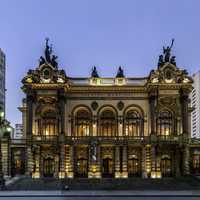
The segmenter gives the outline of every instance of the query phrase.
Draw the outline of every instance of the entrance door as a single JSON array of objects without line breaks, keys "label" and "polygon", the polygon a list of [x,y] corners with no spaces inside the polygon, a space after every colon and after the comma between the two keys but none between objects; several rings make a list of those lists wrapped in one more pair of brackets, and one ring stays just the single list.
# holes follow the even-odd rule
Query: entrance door
[{"label": "entrance door", "polygon": [[102,176],[105,177],[113,177],[113,162],[111,158],[104,158],[102,161]]},{"label": "entrance door", "polygon": [[200,174],[200,155],[194,155],[192,161],[192,173],[195,174]]},{"label": "entrance door", "polygon": [[135,158],[132,158],[128,160],[128,172],[129,176],[140,176],[140,164],[139,159]]},{"label": "entrance door", "polygon": [[166,177],[167,176],[171,176],[172,174],[172,162],[170,158],[165,158],[161,159],[161,168],[162,176]]},{"label": "entrance door", "polygon": [[77,158],[76,174],[77,177],[87,177],[88,169],[88,160],[83,158],[79,158],[78,160]]},{"label": "entrance door", "polygon": [[44,175],[43,173],[44,177],[53,177],[54,171],[54,162],[53,158],[48,158],[44,159],[44,171],[43,169]]}]

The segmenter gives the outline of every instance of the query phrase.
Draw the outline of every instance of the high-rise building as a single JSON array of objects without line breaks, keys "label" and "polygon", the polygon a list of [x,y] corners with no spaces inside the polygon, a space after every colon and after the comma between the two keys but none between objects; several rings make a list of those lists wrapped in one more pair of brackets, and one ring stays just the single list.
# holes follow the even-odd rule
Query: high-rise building
[{"label": "high-rise building", "polygon": [[196,72],[198,73],[193,74],[193,79],[194,83],[193,84],[193,89],[191,94],[191,104],[193,108],[191,120],[191,136],[195,138],[200,138],[200,71]]},{"label": "high-rise building", "polygon": [[6,58],[4,53],[0,48],[0,105],[2,108],[5,113],[5,72]]},{"label": "high-rise building", "polygon": [[23,136],[23,125],[21,124],[15,124],[15,128],[12,136],[12,139],[21,139]]}]

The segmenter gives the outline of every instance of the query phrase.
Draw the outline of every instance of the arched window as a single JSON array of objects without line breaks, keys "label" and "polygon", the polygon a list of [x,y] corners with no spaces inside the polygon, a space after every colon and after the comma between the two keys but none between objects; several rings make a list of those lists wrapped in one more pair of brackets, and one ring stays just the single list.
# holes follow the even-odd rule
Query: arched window
[{"label": "arched window", "polygon": [[143,134],[143,120],[141,116],[138,112],[139,111],[133,110],[131,110],[127,112],[125,116],[125,127],[124,125],[125,129],[125,136],[142,136]]},{"label": "arched window", "polygon": [[117,123],[116,116],[114,112],[110,110],[103,110],[105,111],[101,112],[100,117],[100,121],[99,126],[100,124],[99,132],[100,130],[100,136],[116,136],[117,132]]},{"label": "arched window", "polygon": [[42,114],[42,118],[40,122],[39,120],[40,125],[39,123],[40,128],[41,126],[42,135],[43,135],[49,136],[58,135],[59,128],[58,126],[59,122],[56,116],[56,113],[54,111],[50,110],[47,111]]},{"label": "arched window", "polygon": [[157,134],[163,136],[168,136],[172,134],[173,128],[173,117],[171,112],[167,111],[163,111],[159,113],[157,120]]},{"label": "arched window", "polygon": [[88,136],[90,135],[91,125],[91,113],[89,111],[82,109],[78,111],[77,111],[75,115],[75,136]]}]

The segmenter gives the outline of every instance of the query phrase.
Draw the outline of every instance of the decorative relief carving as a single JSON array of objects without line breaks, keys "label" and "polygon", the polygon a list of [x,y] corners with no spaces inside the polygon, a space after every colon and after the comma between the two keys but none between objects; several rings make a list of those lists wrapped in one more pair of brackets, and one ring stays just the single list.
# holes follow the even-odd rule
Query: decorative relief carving
[{"label": "decorative relief carving", "polygon": [[99,106],[97,102],[95,101],[94,100],[91,104],[92,109],[95,111],[98,107]]},{"label": "decorative relief carving", "polygon": [[120,100],[117,104],[117,107],[120,111],[123,110],[124,106],[124,103],[121,101]]}]

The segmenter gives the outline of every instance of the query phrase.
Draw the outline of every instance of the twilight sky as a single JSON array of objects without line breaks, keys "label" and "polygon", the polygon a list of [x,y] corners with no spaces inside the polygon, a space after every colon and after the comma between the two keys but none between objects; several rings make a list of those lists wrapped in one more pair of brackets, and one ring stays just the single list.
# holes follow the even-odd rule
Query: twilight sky
[{"label": "twilight sky", "polygon": [[7,118],[13,123],[21,123],[21,114],[17,109],[24,95],[20,88],[21,86],[21,80],[29,69],[37,66],[39,57],[43,54],[44,42],[45,37],[49,37],[54,46],[53,51],[59,58],[59,63],[60,67],[65,69],[68,76],[88,76],[93,65],[97,66],[100,76],[115,76],[117,69],[119,65],[123,66],[126,76],[147,76],[151,69],[156,68],[158,56],[162,51],[162,46],[170,44],[171,38],[175,38],[173,52],[177,57],[177,65],[182,68],[186,68],[191,74],[199,70],[200,60],[200,27],[199,23],[200,19],[200,0],[154,0],[150,1],[146,0],[0,0],[0,24],[1,28],[0,35],[0,46],[6,54],[7,60],[7,74],[6,79],[7,97]]}]

